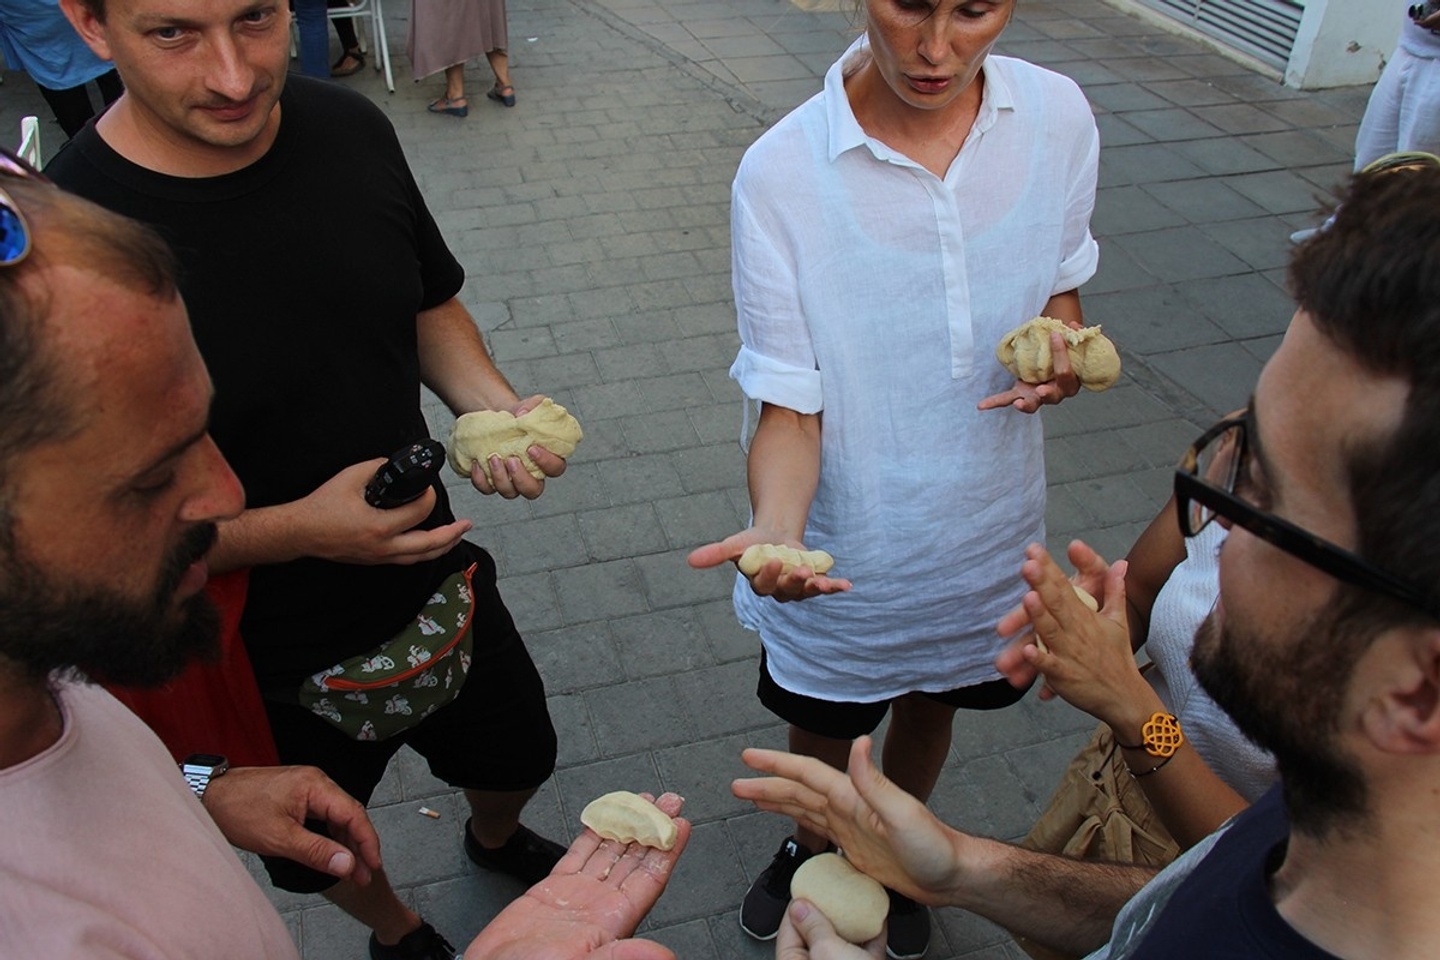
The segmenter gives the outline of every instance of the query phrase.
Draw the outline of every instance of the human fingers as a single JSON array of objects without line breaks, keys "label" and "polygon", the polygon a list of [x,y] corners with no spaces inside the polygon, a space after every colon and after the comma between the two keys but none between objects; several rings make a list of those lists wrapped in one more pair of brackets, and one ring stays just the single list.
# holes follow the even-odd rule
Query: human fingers
[{"label": "human fingers", "polygon": [[724,563],[737,561],[747,546],[757,541],[753,530],[746,530],[728,537],[723,540],[703,545],[694,549],[687,557],[687,562],[693,569],[704,569],[720,565]]},{"label": "human fingers", "polygon": [[[803,960],[882,960],[885,956],[885,939],[884,932],[862,947],[850,943],[839,936],[830,920],[809,901],[798,899],[791,903],[782,922],[782,930],[787,922],[790,926],[790,934],[782,948],[777,934],[777,960]],[[781,952],[787,948],[789,953]]]},{"label": "human fingers", "polygon": [[1057,331],[1052,331],[1050,335],[1052,351],[1053,369],[1052,381],[1059,392],[1059,397],[1051,402],[1057,403],[1066,398],[1075,395],[1080,390],[1080,381],[1071,364],[1069,352],[1064,335]]},{"label": "human fingers", "polygon": [[1013,408],[1025,413],[1032,413],[1039,409],[1043,401],[1037,392],[1038,386],[1017,379],[1010,389],[982,399],[977,405],[978,410]]},{"label": "human fingers", "polygon": [[585,960],[676,960],[676,955],[667,948],[653,941],[642,939],[625,939],[611,942],[585,955]]},{"label": "human fingers", "polygon": [[529,412],[539,406],[547,397],[542,394],[536,394],[525,398],[515,405],[510,408],[509,412],[517,418]]},{"label": "human fingers", "polygon": [[517,489],[512,465],[519,466],[518,458],[502,458],[497,454],[493,454],[487,459],[491,484],[495,493],[505,499],[514,499],[522,494]]},{"label": "human fingers", "polygon": [[620,882],[620,889],[628,901],[639,905],[642,917],[662,894],[691,836],[691,823],[683,817],[674,817],[677,833],[675,844],[670,850],[637,846],[634,851],[633,864],[625,873]]},{"label": "human fingers", "polygon": [[554,478],[563,475],[569,462],[564,458],[537,444],[529,446],[526,453],[548,478]]},{"label": "human fingers", "polygon": [[996,668],[1015,689],[1023,689],[1032,684],[1037,674],[1033,665],[1025,659],[1024,649],[1034,644],[1034,633],[1028,632],[1012,641],[996,656],[994,663]]},{"label": "human fingers", "polygon": [[485,495],[491,495],[497,492],[494,486],[487,477],[479,459],[472,462],[470,475],[472,484],[477,491]]},{"label": "human fingers", "polygon": [[392,538],[389,542],[383,562],[398,565],[409,565],[424,562],[444,555],[456,546],[473,525],[469,520],[462,519],[432,530],[410,530]]},{"label": "human fingers", "polygon": [[308,793],[307,804],[309,816],[326,822],[332,836],[344,845],[355,856],[354,877],[362,886],[368,881],[370,872],[381,868],[380,840],[365,807],[317,768],[312,775],[313,785]]}]

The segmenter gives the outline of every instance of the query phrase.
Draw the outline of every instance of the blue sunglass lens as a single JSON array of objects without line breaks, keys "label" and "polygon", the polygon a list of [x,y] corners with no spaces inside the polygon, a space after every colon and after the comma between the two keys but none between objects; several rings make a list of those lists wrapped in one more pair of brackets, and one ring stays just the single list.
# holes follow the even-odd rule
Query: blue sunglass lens
[{"label": "blue sunglass lens", "polygon": [[30,240],[28,230],[24,221],[16,210],[6,203],[0,202],[0,266],[9,266],[19,262],[28,252]]}]

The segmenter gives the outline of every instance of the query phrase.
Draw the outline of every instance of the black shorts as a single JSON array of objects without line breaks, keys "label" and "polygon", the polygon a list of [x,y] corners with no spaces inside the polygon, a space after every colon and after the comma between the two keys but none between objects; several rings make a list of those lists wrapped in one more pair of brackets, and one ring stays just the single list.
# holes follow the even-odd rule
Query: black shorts
[{"label": "black shorts", "polygon": [[[405,744],[425,758],[433,775],[454,787],[483,790],[518,791],[539,787],[554,771],[557,743],[540,677],[496,588],[493,562],[485,555],[473,580],[476,630],[472,664],[460,696],[414,727],[383,741],[363,742],[351,738],[301,705],[265,702],[281,763],[313,765],[321,769],[348,793],[365,804],[383,776],[390,759]],[[293,892],[320,892],[339,882],[334,878],[284,858],[262,857],[274,885]],[[324,823],[308,821],[306,827],[325,834]]]},{"label": "black shorts", "polygon": [[[762,648],[757,696],[766,708],[793,726],[812,734],[839,740],[851,740],[873,732],[885,717],[894,698],[867,703],[823,700],[791,692],[778,685],[771,674]],[[1003,678],[942,692],[920,692],[930,700],[958,709],[993,710],[1010,706],[1022,699],[1029,688],[1017,689]]]}]

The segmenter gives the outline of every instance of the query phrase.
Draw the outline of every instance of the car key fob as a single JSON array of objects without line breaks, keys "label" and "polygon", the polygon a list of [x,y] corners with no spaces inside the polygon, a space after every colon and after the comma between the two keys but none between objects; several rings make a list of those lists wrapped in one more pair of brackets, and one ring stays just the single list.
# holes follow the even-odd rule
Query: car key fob
[{"label": "car key fob", "polygon": [[446,456],[445,446],[439,440],[429,439],[403,448],[378,469],[365,488],[364,497],[367,503],[382,510],[400,506],[419,498],[439,473]]}]

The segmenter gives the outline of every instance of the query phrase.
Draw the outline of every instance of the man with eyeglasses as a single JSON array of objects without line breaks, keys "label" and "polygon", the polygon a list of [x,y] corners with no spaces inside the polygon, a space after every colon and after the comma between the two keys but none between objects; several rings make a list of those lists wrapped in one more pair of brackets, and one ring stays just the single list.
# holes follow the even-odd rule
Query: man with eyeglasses
[{"label": "man with eyeglasses", "polygon": [[[407,744],[425,757],[434,776],[464,791],[468,809],[463,850],[477,864],[533,884],[553,867],[564,849],[520,823],[521,811],[554,769],[556,741],[540,678],[498,592],[493,558],[463,539],[472,523],[456,519],[439,478],[414,501],[382,511],[364,500],[364,487],[387,456],[429,436],[420,397],[423,383],[455,414],[488,409],[523,414],[543,398],[522,399],[495,366],[460,296],[466,273],[444,242],[384,113],[353,90],[304,77],[287,77],[290,13],[281,0],[62,0],[65,14],[95,51],[115,63],[127,88],[121,99],[55,156],[46,172],[62,186],[159,229],[184,265],[180,283],[200,350],[217,385],[212,433],[248,491],[245,512],[221,524],[212,569],[251,571],[241,629],[282,762],[314,764],[361,801],[368,801],[394,753]],[[451,608],[472,601],[473,658],[454,699],[437,709],[391,702],[393,690],[301,705],[304,686],[346,663],[384,663],[381,645],[400,635],[436,595]],[[395,893],[382,872],[364,889],[270,857],[265,863],[277,887],[323,894],[371,929],[371,957],[448,960],[454,948]],[[527,452],[545,477],[532,477],[518,458],[494,459],[488,475],[477,466],[470,479],[481,494],[534,498],[566,468],[565,460],[536,445]],[[385,720],[384,706],[416,722],[385,740],[356,720],[352,732],[329,725],[337,706]]]},{"label": "man with eyeglasses", "polygon": [[[856,741],[848,776],[802,758],[772,751],[747,751],[746,762],[773,777],[735,782],[735,794],[804,820],[833,839],[860,868],[925,903],[962,906],[1046,946],[1103,960],[1234,957],[1431,958],[1440,939],[1440,900],[1432,880],[1440,851],[1440,493],[1440,169],[1425,167],[1390,176],[1361,175],[1353,181],[1332,225],[1297,249],[1289,273],[1300,311],[1260,379],[1249,410],[1208,430],[1182,460],[1175,479],[1182,531],[1191,536],[1211,521],[1231,528],[1220,556],[1221,599],[1197,636],[1192,665],[1204,688],[1250,738],[1275,755],[1283,783],[1163,871],[1050,856],[951,830],[879,775],[870,761],[868,740]],[[781,954],[842,960],[868,955],[840,942],[811,904],[793,903]],[[1040,583],[1040,599],[1061,625],[1079,606],[1062,578]]]}]

